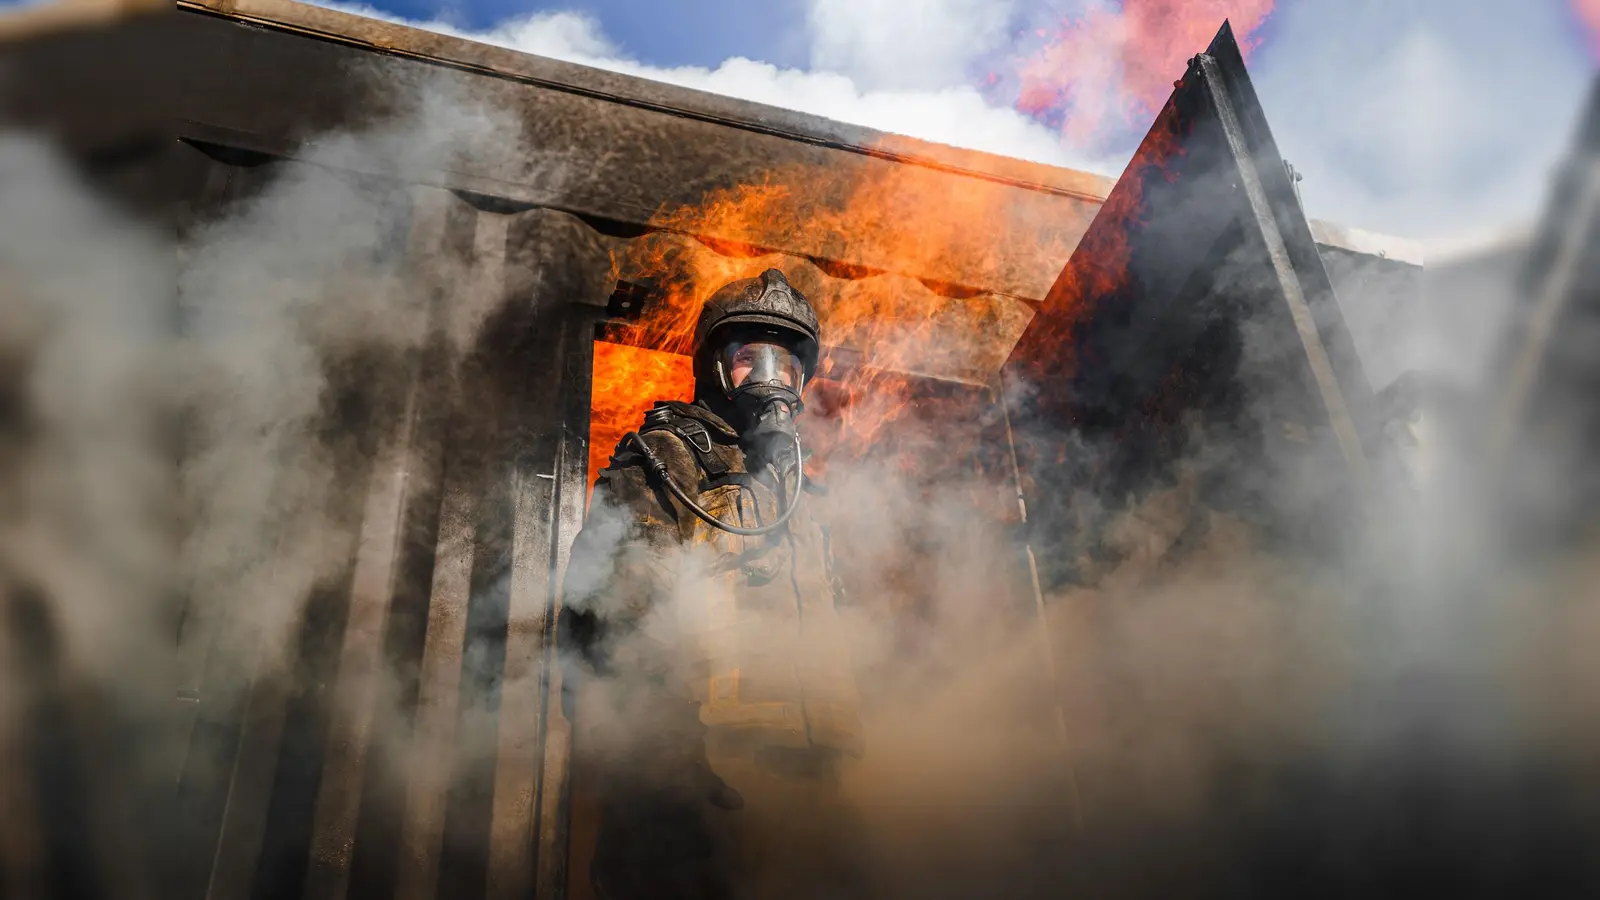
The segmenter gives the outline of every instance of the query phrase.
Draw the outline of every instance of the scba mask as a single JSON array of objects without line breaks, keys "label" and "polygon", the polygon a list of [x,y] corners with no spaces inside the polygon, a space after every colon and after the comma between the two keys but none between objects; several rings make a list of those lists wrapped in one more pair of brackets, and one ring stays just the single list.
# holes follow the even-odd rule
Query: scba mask
[{"label": "scba mask", "polygon": [[769,332],[747,332],[732,335],[717,353],[716,366],[721,388],[743,418],[741,431],[747,451],[757,457],[758,464],[773,464],[781,473],[794,464],[793,455],[797,432],[795,418],[804,406],[800,397],[804,387],[805,367],[801,357],[780,334]]},{"label": "scba mask", "polygon": [[753,340],[731,342],[723,351],[726,385],[731,391],[762,386],[784,387],[796,392],[803,388],[804,367],[800,358],[793,350],[770,338],[758,338]]}]

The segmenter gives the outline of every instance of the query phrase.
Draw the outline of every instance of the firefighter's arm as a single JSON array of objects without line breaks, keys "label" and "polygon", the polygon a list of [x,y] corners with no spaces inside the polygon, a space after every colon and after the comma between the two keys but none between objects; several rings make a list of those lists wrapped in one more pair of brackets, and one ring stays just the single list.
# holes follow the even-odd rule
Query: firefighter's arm
[{"label": "firefighter's arm", "polygon": [[[643,456],[625,442],[615,451],[609,466],[601,471],[593,492],[585,524],[574,544],[566,580],[565,598],[568,609],[596,620],[594,640],[604,643],[597,631],[610,631],[613,637],[645,627],[648,617],[672,595],[682,539],[681,522],[684,516],[672,497],[647,474]],[[698,482],[696,467],[688,451],[674,435],[659,430],[643,436],[655,454],[668,464],[675,478],[692,485]]]},{"label": "firefighter's arm", "polygon": [[[711,773],[703,758],[705,729],[677,662],[683,656],[675,641],[673,601],[681,559],[680,511],[646,475],[641,461],[621,447],[597,483],[585,525],[574,546],[567,579],[566,601],[572,624],[569,629],[589,682],[605,711],[599,736],[614,770],[664,788],[686,788],[725,808],[737,808],[740,798]],[[647,435],[653,451],[675,468],[693,461],[676,437],[660,432]]]}]

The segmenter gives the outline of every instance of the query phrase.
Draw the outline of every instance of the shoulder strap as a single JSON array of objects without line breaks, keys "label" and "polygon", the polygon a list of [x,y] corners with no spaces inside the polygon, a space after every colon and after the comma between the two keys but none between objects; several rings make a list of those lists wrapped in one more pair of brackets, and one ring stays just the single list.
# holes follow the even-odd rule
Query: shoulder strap
[{"label": "shoulder strap", "polygon": [[714,450],[710,433],[703,424],[689,417],[677,414],[668,406],[658,406],[646,414],[644,423],[640,430],[641,435],[654,431],[667,430],[678,436],[690,449],[702,469],[708,476],[715,478],[728,474],[731,469]]}]

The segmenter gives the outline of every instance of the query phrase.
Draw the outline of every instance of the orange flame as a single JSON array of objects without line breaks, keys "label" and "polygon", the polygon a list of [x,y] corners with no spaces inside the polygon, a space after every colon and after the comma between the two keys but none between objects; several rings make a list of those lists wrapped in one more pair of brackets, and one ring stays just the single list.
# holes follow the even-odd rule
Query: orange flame
[{"label": "orange flame", "polygon": [[594,348],[588,475],[588,483],[592,485],[600,470],[605,467],[614,449],[626,433],[639,427],[647,410],[658,400],[691,400],[693,395],[693,376],[689,357],[666,352],[597,341]]},{"label": "orange flame", "polygon": [[[1045,33],[1045,46],[1022,61],[1019,70],[1018,108],[1031,115],[1059,119],[1063,135],[1070,143],[1083,144],[1108,129],[1144,122],[1160,109],[1188,58],[1206,46],[1224,19],[1230,21],[1245,58],[1260,44],[1255,35],[1271,14],[1275,0],[1125,0],[1120,11],[1097,7],[1079,18],[1064,23],[1054,34]],[[1579,0],[1592,6],[1597,0]]]},{"label": "orange flame", "polygon": [[[643,319],[634,325],[611,324],[597,348],[591,475],[598,471],[618,437],[638,424],[651,402],[693,393],[687,360],[663,362],[690,351],[694,324],[706,296],[726,282],[778,267],[811,300],[821,320],[825,353],[821,372],[808,391],[805,432],[819,476],[831,456],[867,454],[889,426],[906,419],[927,418],[931,409],[912,397],[911,386],[931,374],[976,385],[996,371],[1031,314],[1023,301],[961,286],[960,281],[1004,283],[1019,254],[998,252],[996,237],[1015,233],[1014,194],[986,180],[869,159],[838,167],[796,166],[773,170],[750,182],[709,191],[699,203],[664,210],[654,218],[655,232],[629,241],[614,253],[613,266],[618,279],[651,282],[654,296]],[[1086,203],[1080,222],[1069,213],[1040,232],[1026,255],[1064,264],[1094,209]],[[776,253],[771,247],[802,248],[803,255]],[[963,259],[961,272],[953,269],[951,258]],[[629,348],[645,348],[655,353],[628,353]]]},{"label": "orange flame", "polygon": [[[1001,367],[1033,313],[1020,302],[963,285],[1006,283],[1019,255],[995,243],[1018,231],[1011,207],[1016,195],[982,179],[868,158],[835,166],[795,165],[769,170],[746,182],[709,190],[697,203],[664,209],[651,220],[656,231],[621,244],[612,257],[617,278],[653,284],[651,305],[636,325],[611,324],[595,357],[596,392],[591,477],[621,434],[638,425],[653,400],[691,397],[692,379],[687,358],[699,309],[713,290],[730,281],[777,267],[813,302],[823,326],[824,366],[808,391],[804,433],[815,454],[811,468],[824,475],[830,459],[893,458],[898,441],[919,423],[940,421],[950,408],[925,389],[929,372],[980,386]],[[1126,179],[1101,210],[1086,202],[1077,221],[1062,204],[1063,220],[1036,224],[1026,256],[1068,265],[1042,303],[1043,317],[1019,349],[1042,385],[1071,374],[1071,335],[1081,316],[1084,296],[1114,300],[1128,267],[1127,235],[1142,213],[1142,181],[1167,175],[1166,165],[1181,153],[1181,124],[1169,104],[1135,155],[1136,178]],[[1131,0],[1114,20],[1125,55],[1121,84],[1137,107],[1159,108],[1184,70],[1184,60],[1209,40],[1223,15],[1230,12],[1244,49],[1271,9],[1270,1],[1179,4]],[[1047,68],[1050,57],[1112,26],[1104,13],[1081,22],[1032,69],[1035,78],[1072,74]],[[932,467],[925,454],[909,454],[894,463]]]}]

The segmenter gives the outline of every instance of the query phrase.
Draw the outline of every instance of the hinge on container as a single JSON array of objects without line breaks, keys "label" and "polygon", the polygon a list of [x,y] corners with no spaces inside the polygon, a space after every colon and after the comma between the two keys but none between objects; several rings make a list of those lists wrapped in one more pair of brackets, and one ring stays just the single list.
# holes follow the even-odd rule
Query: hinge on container
[{"label": "hinge on container", "polygon": [[1303,178],[1303,174],[1297,171],[1288,160],[1283,160],[1284,166],[1297,200],[1303,204],[1299,185]]}]

